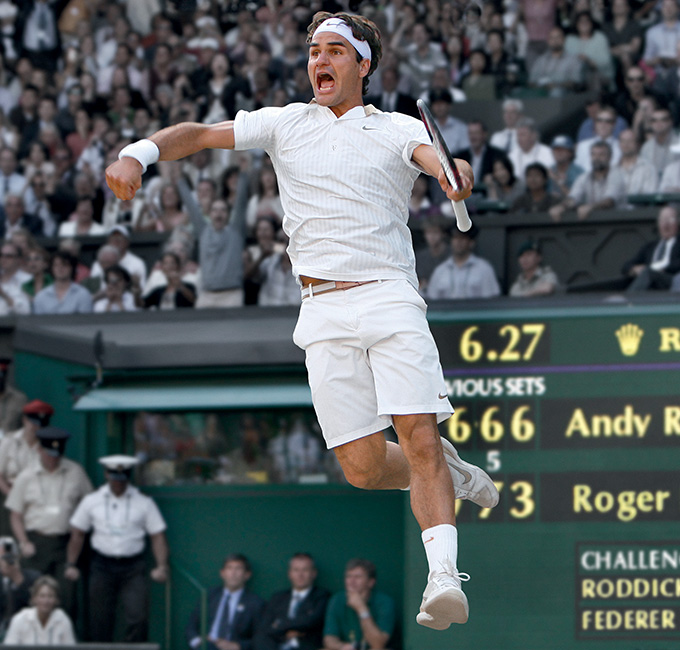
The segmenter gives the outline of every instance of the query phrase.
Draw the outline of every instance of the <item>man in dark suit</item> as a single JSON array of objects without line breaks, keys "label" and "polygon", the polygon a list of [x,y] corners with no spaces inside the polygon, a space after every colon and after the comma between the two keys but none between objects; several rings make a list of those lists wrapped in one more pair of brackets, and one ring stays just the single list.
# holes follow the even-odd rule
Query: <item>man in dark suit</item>
[{"label": "man in dark suit", "polygon": [[274,594],[266,605],[255,645],[256,650],[316,650],[322,646],[322,638],[325,610],[330,594],[324,589],[314,585],[317,573],[313,558],[308,553],[297,553],[289,560],[288,577],[292,588]]},{"label": "man in dark suit", "polygon": [[[264,607],[264,601],[257,595],[247,591],[246,584],[252,575],[249,560],[242,554],[231,554],[226,558],[220,571],[222,585],[212,588],[208,594],[207,628],[206,632],[207,648],[211,650],[254,650],[253,638]],[[198,648],[201,643],[200,618],[200,602],[192,612],[186,631],[187,640],[191,648]]]},{"label": "man in dark suit", "polygon": [[468,124],[468,136],[470,143],[470,147],[465,149],[460,150],[454,153],[454,157],[460,158],[466,160],[472,166],[476,182],[480,183],[484,182],[484,179],[493,172],[494,163],[501,158],[507,160],[507,155],[503,150],[488,144],[488,132],[484,123],[479,120],[471,120]]},{"label": "man in dark suit", "polygon": [[42,220],[38,217],[24,212],[24,201],[21,195],[9,193],[5,199],[4,209],[0,208],[0,239],[9,239],[13,231],[20,229],[24,229],[34,236],[43,236],[43,230]]},{"label": "man in dark suit", "polygon": [[399,92],[398,88],[399,80],[399,73],[397,67],[386,67],[381,74],[382,94],[366,98],[366,104],[371,104],[383,112],[397,112],[411,116],[420,119],[419,112],[417,108],[416,100],[411,96],[407,94]]},{"label": "man in dark suit", "polygon": [[635,256],[626,262],[622,269],[623,275],[634,278],[628,287],[627,291],[639,291],[651,289],[669,289],[674,275],[680,272],[680,242],[678,238],[679,225],[677,208],[667,205],[660,209],[657,219],[657,228],[660,236],[659,240],[643,245]]}]

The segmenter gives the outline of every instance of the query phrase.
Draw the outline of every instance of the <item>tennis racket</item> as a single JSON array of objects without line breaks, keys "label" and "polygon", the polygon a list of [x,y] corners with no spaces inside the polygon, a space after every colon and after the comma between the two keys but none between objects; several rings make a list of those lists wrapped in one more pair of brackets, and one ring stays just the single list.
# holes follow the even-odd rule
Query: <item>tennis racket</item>
[{"label": "tennis racket", "polygon": [[[456,191],[462,190],[462,184],[459,172],[429,108],[422,99],[417,99],[417,106],[428,133],[431,139],[443,170],[449,182]],[[472,224],[464,201],[452,201],[453,210],[456,217],[458,229],[462,232],[466,232],[471,228]]]}]

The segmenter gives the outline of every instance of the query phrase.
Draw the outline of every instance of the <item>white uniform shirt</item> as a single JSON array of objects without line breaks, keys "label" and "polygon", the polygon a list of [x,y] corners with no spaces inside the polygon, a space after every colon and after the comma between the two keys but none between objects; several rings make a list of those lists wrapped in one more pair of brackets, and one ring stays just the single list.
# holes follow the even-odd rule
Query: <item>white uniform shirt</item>
[{"label": "white uniform shirt", "polygon": [[406,278],[416,287],[415,261],[410,232],[407,226],[409,197],[415,180],[421,171],[411,160],[414,148],[431,142],[421,121],[398,113],[384,113],[371,107],[356,106],[337,119],[330,109],[312,102],[308,104],[294,103],[282,108],[270,107],[251,112],[240,111],[234,120],[235,149],[262,148],[271,156],[279,184],[281,199],[285,214],[283,227],[290,240],[288,250],[293,266],[293,274],[332,280],[351,281]]},{"label": "white uniform shirt", "polygon": [[44,628],[37,617],[37,611],[35,607],[23,609],[12,617],[8,631],[4,639],[4,645],[48,646],[53,645],[75,645],[76,641],[71,621],[68,616],[63,610],[58,608],[52,611]]},{"label": "white uniform shirt", "polygon": [[91,543],[93,549],[104,556],[117,558],[134,556],[143,552],[146,534],[153,535],[163,532],[166,528],[165,522],[155,502],[149,497],[141,493],[136,487],[129,485],[124,493],[119,497],[114,495],[107,484],[83,498],[70,520],[70,525],[84,532],[92,530]]}]

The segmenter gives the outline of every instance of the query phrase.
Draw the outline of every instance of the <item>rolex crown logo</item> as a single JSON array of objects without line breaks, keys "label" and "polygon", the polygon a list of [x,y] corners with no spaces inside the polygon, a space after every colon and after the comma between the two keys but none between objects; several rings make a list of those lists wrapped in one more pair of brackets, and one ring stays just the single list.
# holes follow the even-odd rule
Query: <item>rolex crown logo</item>
[{"label": "rolex crown logo", "polygon": [[641,340],[644,334],[644,331],[636,325],[630,323],[623,325],[614,333],[618,339],[622,354],[626,356],[634,356],[638,351]]}]

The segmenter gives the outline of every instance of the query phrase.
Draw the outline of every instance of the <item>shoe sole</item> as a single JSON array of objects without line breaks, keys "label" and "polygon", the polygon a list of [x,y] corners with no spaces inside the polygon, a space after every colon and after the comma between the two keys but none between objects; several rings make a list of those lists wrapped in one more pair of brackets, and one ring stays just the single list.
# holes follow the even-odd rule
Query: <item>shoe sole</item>
[{"label": "shoe sole", "polygon": [[489,475],[479,467],[462,460],[458,454],[456,449],[449,441],[442,437],[441,439],[444,455],[454,461],[454,466],[460,466],[468,473],[485,483],[489,492],[493,497],[490,501],[469,499],[479,506],[485,508],[493,508],[499,503],[499,494],[497,489]]},{"label": "shoe sole", "polygon": [[417,624],[436,630],[447,630],[452,623],[463,624],[467,622],[469,615],[469,610],[467,598],[462,590],[456,591],[448,590],[434,597],[429,598],[425,607],[425,611],[421,611],[416,617]]}]

